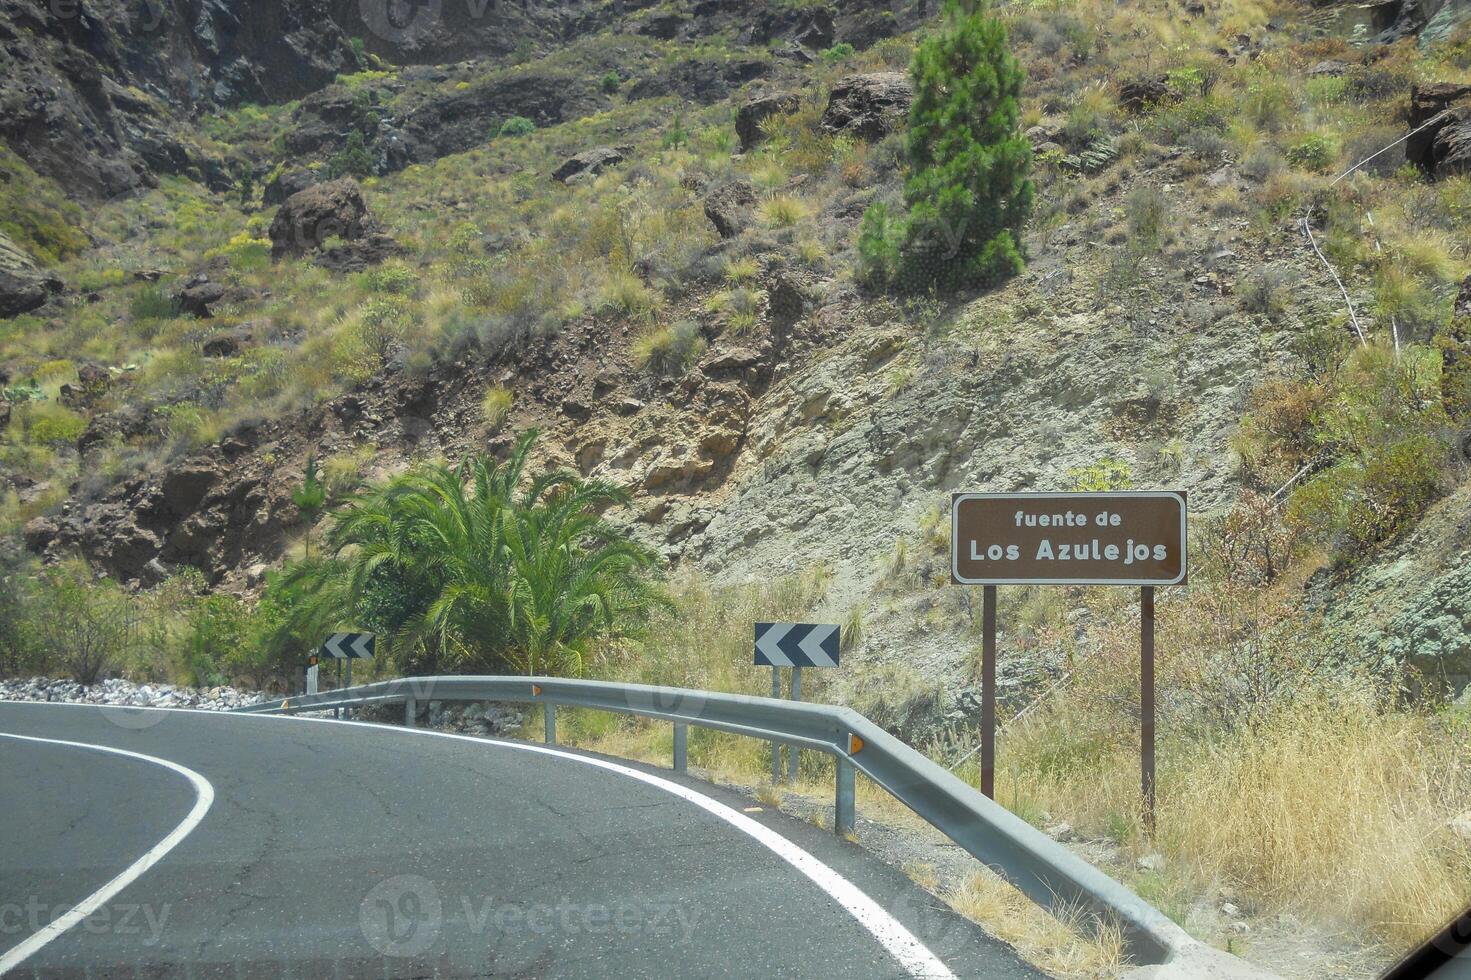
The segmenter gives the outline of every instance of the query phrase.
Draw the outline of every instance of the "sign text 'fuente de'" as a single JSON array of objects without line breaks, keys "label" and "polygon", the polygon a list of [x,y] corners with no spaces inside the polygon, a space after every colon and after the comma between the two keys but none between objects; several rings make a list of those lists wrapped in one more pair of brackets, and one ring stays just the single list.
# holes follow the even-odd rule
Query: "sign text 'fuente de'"
[{"label": "sign text 'fuente de'", "polygon": [[958,584],[1181,585],[1186,576],[1186,499],[1181,491],[1129,491],[1098,493],[958,493],[953,496],[952,580]]}]

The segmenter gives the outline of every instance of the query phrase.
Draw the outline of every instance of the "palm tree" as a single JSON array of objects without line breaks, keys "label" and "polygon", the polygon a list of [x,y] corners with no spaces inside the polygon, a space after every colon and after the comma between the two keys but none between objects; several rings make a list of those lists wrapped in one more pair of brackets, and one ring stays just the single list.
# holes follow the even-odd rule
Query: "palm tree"
[{"label": "palm tree", "polygon": [[601,517],[603,510],[629,501],[628,493],[613,484],[557,471],[526,480],[527,462],[536,437],[535,431],[524,434],[504,464],[482,455],[456,466],[426,465],[365,491],[334,517],[323,557],[292,566],[281,582],[304,597],[289,619],[293,633],[314,632],[349,623],[383,633],[405,669],[434,673],[446,666],[472,670],[580,673],[593,641],[638,630],[655,607],[668,604],[654,582],[657,556]]}]

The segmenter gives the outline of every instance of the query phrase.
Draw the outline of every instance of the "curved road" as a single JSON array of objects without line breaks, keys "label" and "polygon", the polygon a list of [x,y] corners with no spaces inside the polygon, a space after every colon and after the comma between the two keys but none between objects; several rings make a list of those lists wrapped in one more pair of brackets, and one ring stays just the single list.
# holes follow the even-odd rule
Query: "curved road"
[{"label": "curved road", "polygon": [[[767,810],[746,815],[744,798],[705,783],[635,764],[521,744],[445,737],[382,726],[257,716],[0,702],[0,968],[112,881],[112,895],[14,966],[8,976],[377,977],[983,977],[1005,980],[1043,977],[1014,953],[866,852],[810,825]],[[110,753],[58,741],[114,748],[134,755]]]}]

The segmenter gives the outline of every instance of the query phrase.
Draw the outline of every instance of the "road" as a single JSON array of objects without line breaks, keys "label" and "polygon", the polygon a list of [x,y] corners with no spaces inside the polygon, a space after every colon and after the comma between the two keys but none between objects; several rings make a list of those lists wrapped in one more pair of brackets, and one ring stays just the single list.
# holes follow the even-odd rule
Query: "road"
[{"label": "road", "polygon": [[274,717],[0,702],[0,969],[23,954],[7,976],[594,977],[1043,977],[1011,950],[916,887],[907,877],[825,830],[751,804],[735,793],[655,768],[527,744],[443,737],[389,727]]}]

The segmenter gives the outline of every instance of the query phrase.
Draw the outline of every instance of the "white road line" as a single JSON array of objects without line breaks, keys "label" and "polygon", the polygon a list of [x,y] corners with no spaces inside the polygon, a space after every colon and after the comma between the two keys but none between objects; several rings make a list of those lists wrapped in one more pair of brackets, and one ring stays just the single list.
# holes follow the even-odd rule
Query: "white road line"
[{"label": "white road line", "polygon": [[911,976],[928,980],[956,980],[954,973],[914,935],[858,887],[839,873],[783,836],[745,815],[697,791],[658,776],[608,761],[533,744],[452,735],[448,733],[423,732],[476,742],[487,742],[518,750],[569,759],[633,778],[690,802],[756,840],[804,875],[825,892],[866,929]]},{"label": "white road line", "polygon": [[196,793],[196,801],[189,813],[169,834],[120,873],[67,912],[53,920],[16,946],[0,955],[0,976],[5,974],[90,915],[156,864],[191,833],[211,808],[214,798],[214,788],[205,778],[193,770],[171,761],[140,753],[101,745],[44,738],[0,732],[0,737],[38,743],[93,750],[152,763],[174,771],[190,781]]},{"label": "white road line", "polygon": [[[955,974],[909,930],[847,878],[772,829],[706,795],[672,781],[618,763],[539,745],[355,721],[285,716],[284,721],[359,726],[385,732],[445,738],[564,758],[633,778],[692,803],[760,843],[816,884],[866,929],[911,976],[923,980],[957,980]],[[197,709],[159,709],[150,710],[191,713],[242,719],[283,720],[282,716],[212,711]],[[96,708],[101,706],[62,702],[22,702],[0,701],[0,703],[29,704]],[[173,767],[172,763],[154,760]]]}]

